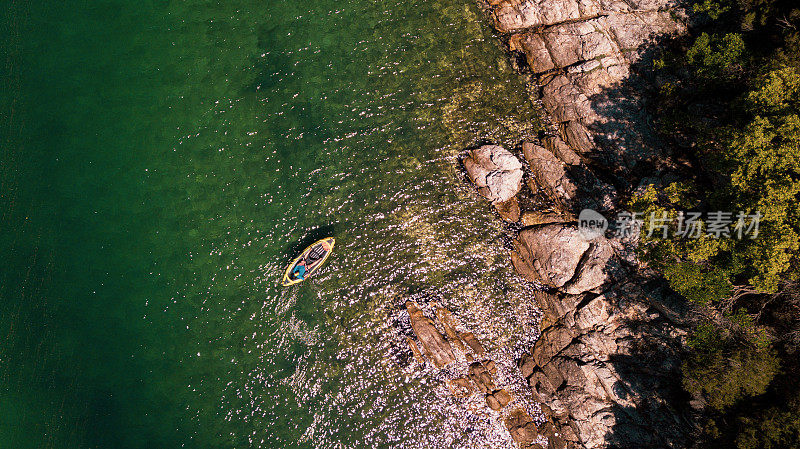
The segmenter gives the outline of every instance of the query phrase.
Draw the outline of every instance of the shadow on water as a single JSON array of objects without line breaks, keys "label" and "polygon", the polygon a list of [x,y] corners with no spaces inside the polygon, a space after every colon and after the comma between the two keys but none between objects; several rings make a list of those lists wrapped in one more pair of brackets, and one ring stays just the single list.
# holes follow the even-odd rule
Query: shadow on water
[{"label": "shadow on water", "polygon": [[317,241],[327,237],[337,237],[337,225],[333,224],[326,224],[307,231],[305,236],[287,246],[284,252],[285,256],[285,263],[288,264],[306,248]]},{"label": "shadow on water", "polygon": [[282,50],[287,47],[287,43],[281,41],[279,37],[281,31],[279,25],[260,25],[257,32],[257,43],[258,49],[264,52],[264,57],[252,57],[253,68],[258,72],[251,84],[247,85],[243,91],[252,92],[260,90],[268,92],[279,87],[283,79],[293,75],[293,58]]},{"label": "shadow on water", "polygon": [[[324,81],[323,86],[332,86],[337,84],[328,78],[326,71],[331,73],[329,56],[325,53],[302,54],[295,50],[291,31],[278,25],[259,25],[257,33],[257,48],[262,54],[251,56],[248,68],[253,73],[252,80],[241,89],[241,96],[255,96],[260,99],[268,99],[289,88],[295,79],[302,79],[301,74],[306,71],[315,72],[321,77],[318,82]],[[326,108],[319,105],[328,97],[328,93],[319,93],[327,90],[319,85],[311,85],[310,91],[318,92],[318,97],[308,92],[293,97],[291,103],[281,108],[281,116],[269,118],[275,128],[281,128],[299,123],[305,124],[304,132],[318,141],[323,141],[336,135],[333,129],[328,125],[329,119]],[[308,66],[315,67],[309,71]]]}]

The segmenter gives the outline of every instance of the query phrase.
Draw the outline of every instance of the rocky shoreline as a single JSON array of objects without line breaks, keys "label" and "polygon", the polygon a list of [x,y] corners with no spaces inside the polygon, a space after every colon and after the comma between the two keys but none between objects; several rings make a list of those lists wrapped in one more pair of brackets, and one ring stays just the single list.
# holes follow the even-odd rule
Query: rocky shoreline
[{"label": "rocky shoreline", "polygon": [[[665,149],[655,134],[646,111],[646,99],[643,94],[650,86],[646,67],[652,64],[651,46],[659,39],[684,33],[689,29],[691,18],[677,0],[488,0],[486,7],[494,26],[512,54],[519,55],[521,72],[525,73],[538,88],[538,94],[561,142],[551,143],[549,147],[570,148],[586,162],[620,178],[629,179],[632,173],[641,173],[662,162]],[[571,166],[575,156],[562,157],[560,148],[554,153]]]},{"label": "rocky shoreline", "polygon": [[[516,364],[542,410],[540,415],[516,406],[510,393],[493,382],[494,361],[481,359],[480,343],[448,323],[447,312],[436,313],[444,333],[412,303],[406,304],[418,343],[408,340],[420,363],[426,357],[439,368],[455,360],[453,347],[468,354],[469,375],[448,382],[454,395],[483,394],[490,409],[502,412],[510,436],[523,448],[685,448],[693,430],[691,407],[680,386],[680,357],[689,325],[690,306],[669,291],[658,278],[650,276],[634,255],[637,232],[586,237],[578,228],[577,217],[582,209],[593,209],[611,219],[622,210],[620,205],[645,176],[651,180],[669,176],[669,153],[659,141],[646,111],[647,70],[650,48],[658,38],[687,32],[691,16],[674,0],[491,0],[483,6],[522,74],[533,86],[554,128],[536,141],[521,142],[515,153],[497,145],[484,145],[468,151],[461,162],[479,194],[491,202],[515,235],[510,257],[516,273],[537,288],[531,298],[542,312],[541,337]],[[538,202],[520,202],[520,196],[537,196]]]}]

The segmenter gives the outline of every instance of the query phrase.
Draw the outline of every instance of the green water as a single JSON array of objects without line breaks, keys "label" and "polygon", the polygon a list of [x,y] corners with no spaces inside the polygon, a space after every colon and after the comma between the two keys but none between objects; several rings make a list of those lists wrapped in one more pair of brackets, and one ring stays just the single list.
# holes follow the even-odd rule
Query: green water
[{"label": "green water", "polygon": [[[432,384],[431,374],[412,369],[397,325],[406,296],[432,291],[480,335],[513,338],[512,327],[502,318],[487,319],[487,310],[511,316],[504,295],[513,287],[503,247],[503,229],[484,202],[476,198],[456,168],[458,151],[483,139],[510,145],[535,132],[534,111],[472,0],[229,1],[114,1],[2,3],[2,127],[0,131],[0,448],[357,447],[472,447],[480,439]],[[300,286],[284,289],[277,285],[285,265],[303,245],[330,233],[338,239],[335,253],[320,274]]]}]

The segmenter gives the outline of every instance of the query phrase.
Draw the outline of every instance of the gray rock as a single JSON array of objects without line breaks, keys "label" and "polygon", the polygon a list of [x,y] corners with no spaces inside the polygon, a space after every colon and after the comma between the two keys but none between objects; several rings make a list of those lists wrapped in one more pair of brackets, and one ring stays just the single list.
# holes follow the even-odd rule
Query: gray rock
[{"label": "gray rock", "polygon": [[529,228],[522,230],[514,243],[515,251],[522,256],[522,262],[531,268],[523,273],[533,273],[535,277],[529,280],[542,283],[549,287],[559,288],[563,286],[574,277],[582,256],[590,247],[589,243],[581,238],[576,228],[570,225],[558,224],[552,224],[539,227]]},{"label": "gray rock", "polygon": [[497,386],[495,384],[491,374],[481,362],[474,362],[469,367],[469,378],[478,386],[478,390],[486,394],[490,394],[497,390]]},{"label": "gray rock", "polygon": [[484,348],[476,338],[472,332],[465,332],[460,334],[461,339],[466,343],[477,356],[482,356],[484,353]]},{"label": "gray rock", "polygon": [[512,262],[519,273],[530,281],[541,283],[547,286],[561,289],[567,293],[575,294],[596,289],[608,280],[608,265],[614,251],[603,236],[590,242],[586,241],[575,226],[564,224],[549,224],[544,226],[523,229],[514,243],[515,250],[512,256]]},{"label": "gray rock", "polygon": [[472,151],[463,161],[466,170],[471,180],[478,188],[479,193],[494,204],[504,203],[512,199],[521,189],[523,176],[522,165],[516,157],[503,147],[496,145],[485,145]]},{"label": "gray rock", "polygon": [[566,293],[573,294],[577,294],[595,289],[606,283],[609,279],[612,268],[610,262],[614,254],[613,248],[603,236],[592,240],[590,249],[583,255],[583,259],[576,270],[575,277],[562,287]]},{"label": "gray rock", "polygon": [[501,32],[505,32],[553,24],[593,15],[599,13],[599,6],[595,1],[589,0],[576,1],[572,0],[507,0],[501,2],[494,10],[495,27]]},{"label": "gray rock", "polygon": [[[592,296],[565,296],[560,301],[552,295],[544,300],[537,300],[537,304],[566,304],[572,306],[552,325],[543,329],[541,336],[529,355],[524,356],[520,362],[521,369],[537,399],[547,405],[546,413],[552,426],[546,430],[570,444],[583,448],[631,447],[682,447],[686,442],[691,428],[684,413],[688,413],[688,406],[681,413],[677,409],[677,398],[670,397],[680,383],[679,345],[674,334],[683,332],[652,308],[658,303],[662,309],[670,309],[672,302],[664,293],[644,292],[635,284],[618,285],[608,295]],[[547,435],[542,423],[538,432]],[[647,340],[647,350],[639,343]]]},{"label": "gray rock", "polygon": [[636,85],[644,81],[631,75],[630,65],[640,61],[644,46],[660,36],[679,34],[687,30],[685,15],[674,0],[506,0],[498,3],[493,10],[496,29],[502,32],[520,31],[509,38],[510,50],[522,52],[541,85],[541,98],[547,112],[551,114],[563,138],[572,149],[616,170],[619,166],[631,168],[666,151],[659,142],[649,119],[642,114],[643,104],[640,93],[645,87]]},{"label": "gray rock", "polygon": [[522,146],[524,156],[529,164],[537,185],[546,191],[549,197],[558,204],[562,204],[564,209],[569,209],[566,205],[571,204],[578,189],[577,185],[570,178],[566,171],[566,165],[551,152],[543,147],[530,142],[524,142]]},{"label": "gray rock", "polygon": [[557,68],[564,68],[575,65],[581,62],[594,62],[594,67],[599,67],[597,60],[602,57],[620,53],[611,37],[605,30],[601,23],[602,19],[592,19],[588,21],[559,24],[535,33],[526,33],[516,38],[516,45],[524,52],[535,73],[540,73]]},{"label": "gray rock", "polygon": [[[515,409],[510,412],[503,421],[510,434],[517,444],[524,449],[543,449],[537,442],[539,435],[536,426],[531,417],[524,411],[520,409]],[[548,446],[549,449],[561,449],[565,446]]]},{"label": "gray rock", "polygon": [[556,156],[560,160],[564,163],[570,166],[576,166],[581,164],[582,162],[578,154],[569,147],[561,138],[554,136],[545,136],[543,140],[544,147]]}]

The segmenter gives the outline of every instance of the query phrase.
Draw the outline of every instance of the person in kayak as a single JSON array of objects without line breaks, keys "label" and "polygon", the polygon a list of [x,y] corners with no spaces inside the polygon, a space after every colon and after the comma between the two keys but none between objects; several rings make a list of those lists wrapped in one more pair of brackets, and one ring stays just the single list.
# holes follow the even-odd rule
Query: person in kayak
[{"label": "person in kayak", "polygon": [[306,269],[306,263],[304,259],[303,259],[296,265],[293,271],[293,276],[294,274],[295,279],[304,280],[305,275],[307,270]]}]

